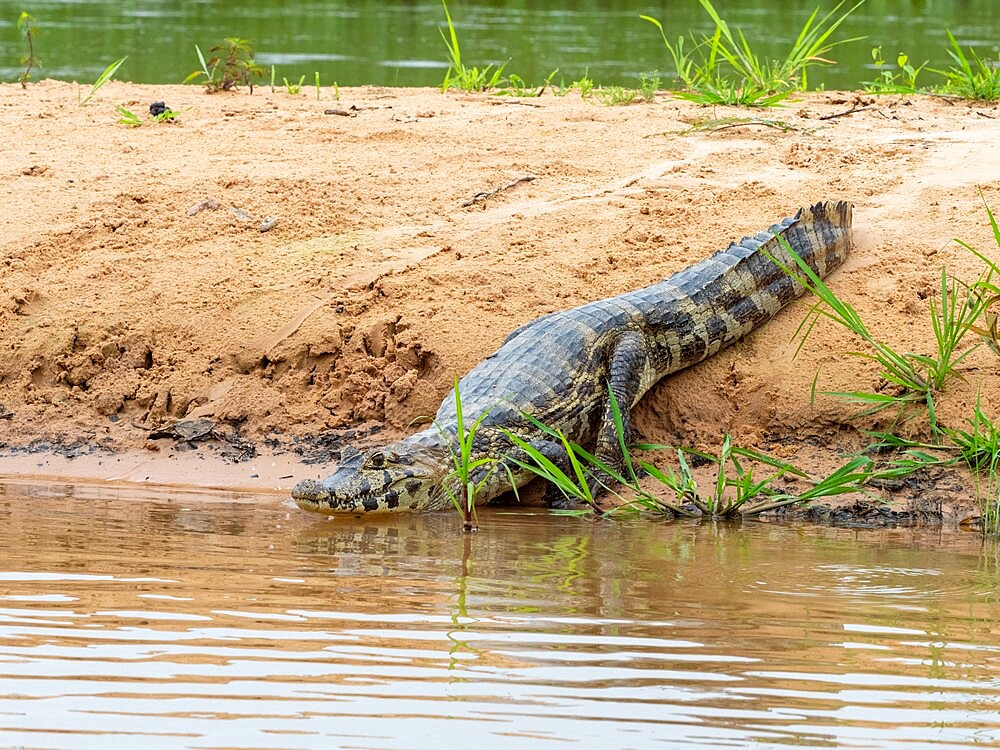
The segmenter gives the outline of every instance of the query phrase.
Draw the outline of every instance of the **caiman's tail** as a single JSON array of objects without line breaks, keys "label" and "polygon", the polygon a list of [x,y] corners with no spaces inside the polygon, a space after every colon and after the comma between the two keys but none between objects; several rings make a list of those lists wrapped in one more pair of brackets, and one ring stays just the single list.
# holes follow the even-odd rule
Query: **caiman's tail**
[{"label": "caiman's tail", "polygon": [[799,210],[794,217],[788,218],[766,231],[733,244],[719,254],[733,256],[738,259],[725,280],[732,291],[734,286],[744,296],[740,323],[745,332],[771,317],[783,306],[805,292],[805,287],[789,274],[800,275],[799,269],[789,252],[788,247],[822,279],[844,263],[853,246],[852,219],[852,203],[839,201],[817,203]]},{"label": "caiman's tail", "polygon": [[[842,265],[851,249],[853,242],[852,232],[853,204],[843,201],[817,203],[807,208],[800,209],[794,218],[792,226],[783,234],[791,247],[805,260],[821,278]],[[774,256],[780,258],[786,254],[782,253]]]},{"label": "caiman's tail", "polygon": [[763,231],[735,242],[703,262],[679,272],[653,289],[676,308],[676,315],[684,319],[685,334],[664,368],[665,374],[702,360],[732,343],[771,318],[785,305],[805,292],[805,288],[786,271],[798,272],[796,264],[786,248],[790,248],[822,278],[843,264],[852,247],[852,204],[841,202],[817,202]]}]

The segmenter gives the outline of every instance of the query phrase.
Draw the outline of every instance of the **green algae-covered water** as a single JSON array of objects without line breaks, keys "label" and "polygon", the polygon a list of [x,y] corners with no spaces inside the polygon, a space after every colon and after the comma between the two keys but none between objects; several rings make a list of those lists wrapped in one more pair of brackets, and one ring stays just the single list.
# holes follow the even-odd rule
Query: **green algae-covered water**
[{"label": "green algae-covered water", "polygon": [[43,748],[561,748],[742,747],[958,748],[1000,745],[1000,550],[974,534],[933,530],[879,530],[745,524],[719,525],[640,520],[603,522],[521,510],[484,513],[479,534],[463,535],[452,513],[332,520],[299,512],[278,498],[37,484],[0,485],[0,746]]},{"label": "green algae-covered water", "polygon": [[[322,83],[424,86],[440,84],[446,68],[446,51],[440,35],[445,16],[440,2],[341,0],[294,2],[220,2],[213,0],[185,3],[155,0],[36,0],[30,3],[0,2],[0,79],[13,80],[19,72],[18,57],[24,52],[15,25],[21,10],[31,11],[41,29],[37,52],[45,67],[34,76],[92,81],[113,59],[130,56],[116,77],[144,83],[177,83],[199,67],[194,44],[206,51],[227,35],[253,39],[262,66],[276,65],[278,84],[285,77],[296,83],[302,74],[311,85],[318,70]],[[714,28],[697,0],[600,2],[513,1],[481,2],[454,0],[449,4],[468,65],[510,61],[508,71],[536,83],[558,68],[555,80],[573,81],[588,73],[597,83],[634,85],[640,73],[659,69],[668,71],[670,65],[657,29],[638,18],[642,13],[660,18],[672,38],[689,30],[705,34]],[[894,61],[898,51],[908,52],[914,65],[929,59],[933,67],[948,64],[946,29],[994,60],[1000,43],[1000,15],[994,0],[868,0],[840,27],[839,38],[868,37],[844,46],[831,55],[840,64],[810,77],[810,85],[853,89],[873,77],[871,48],[881,44],[886,60]],[[742,28],[766,55],[783,55],[815,6],[827,13],[836,3],[816,0],[718,0],[715,5],[732,26]]]}]

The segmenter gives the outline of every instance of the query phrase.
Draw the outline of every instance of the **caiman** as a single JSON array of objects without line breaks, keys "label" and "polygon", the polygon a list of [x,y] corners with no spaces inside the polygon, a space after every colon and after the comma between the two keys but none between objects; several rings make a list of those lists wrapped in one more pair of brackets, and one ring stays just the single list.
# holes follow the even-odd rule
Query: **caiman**
[{"label": "caiman", "polygon": [[[476,499],[483,503],[534,477],[511,460],[511,456],[526,459],[504,430],[516,434],[552,460],[565,465],[565,450],[524,415],[560,431],[610,466],[620,468],[623,461],[609,396],[610,389],[620,407],[626,441],[632,433],[628,411],[661,378],[708,358],[776,315],[781,308],[806,290],[779,265],[796,267],[779,236],[822,278],[842,264],[852,246],[852,204],[826,201],[801,210],[765,231],[746,238],[653,286],[537,318],[510,333],[500,348],[470,371],[458,384],[466,429],[483,417],[473,439],[471,460],[488,457],[507,465],[492,472]],[[360,452],[346,448],[334,473],[322,481],[304,480],[295,486],[291,494],[301,509],[326,513],[446,508],[451,504],[447,489],[459,493],[452,456],[457,444],[458,424],[454,391],[443,402],[431,427],[389,445]]]}]

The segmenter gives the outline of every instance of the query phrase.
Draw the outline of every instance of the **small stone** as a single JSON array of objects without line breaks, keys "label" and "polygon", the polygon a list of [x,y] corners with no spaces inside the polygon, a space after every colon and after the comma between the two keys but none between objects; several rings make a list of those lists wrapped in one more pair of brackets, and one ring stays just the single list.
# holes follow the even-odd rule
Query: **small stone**
[{"label": "small stone", "polygon": [[277,217],[265,217],[260,226],[260,232],[266,232],[273,228],[277,224],[279,220]]},{"label": "small stone", "polygon": [[195,419],[193,420],[183,419],[175,422],[171,429],[175,436],[180,439],[191,441],[209,438],[212,434],[216,424],[211,420],[205,419]]},{"label": "small stone", "polygon": [[154,117],[160,116],[170,108],[162,101],[157,101],[149,104],[149,114]]},{"label": "small stone", "polygon": [[187,215],[192,216],[203,210],[218,210],[219,206],[218,202],[215,199],[209,198],[193,205],[187,209]]},{"label": "small stone", "polygon": [[252,221],[253,218],[251,214],[244,210],[240,208],[236,207],[230,207],[229,211],[236,219],[243,222],[247,222]]}]

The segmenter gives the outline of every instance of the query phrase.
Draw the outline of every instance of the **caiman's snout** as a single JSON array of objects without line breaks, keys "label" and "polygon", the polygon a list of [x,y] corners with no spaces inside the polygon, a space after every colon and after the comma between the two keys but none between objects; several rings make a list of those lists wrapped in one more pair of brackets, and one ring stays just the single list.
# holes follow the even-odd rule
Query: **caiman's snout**
[{"label": "caiman's snout", "polygon": [[324,481],[308,479],[300,482],[292,489],[292,497],[301,509],[316,512],[328,514],[379,510],[380,506],[377,498],[370,495],[353,497],[347,496],[341,496],[326,485]]},{"label": "caiman's snout", "polygon": [[409,446],[400,443],[372,449],[362,454],[352,450],[345,450],[345,454],[334,473],[322,480],[308,479],[300,481],[292,490],[292,496],[298,506],[305,510],[327,514],[385,511],[433,506],[441,479],[447,468],[447,453],[437,456],[437,452],[421,446]]},{"label": "caiman's snout", "polygon": [[291,493],[293,498],[301,508],[312,510],[314,505],[323,502],[329,498],[329,493],[323,486],[321,482],[311,479],[307,479],[299,482],[294,486]]}]

